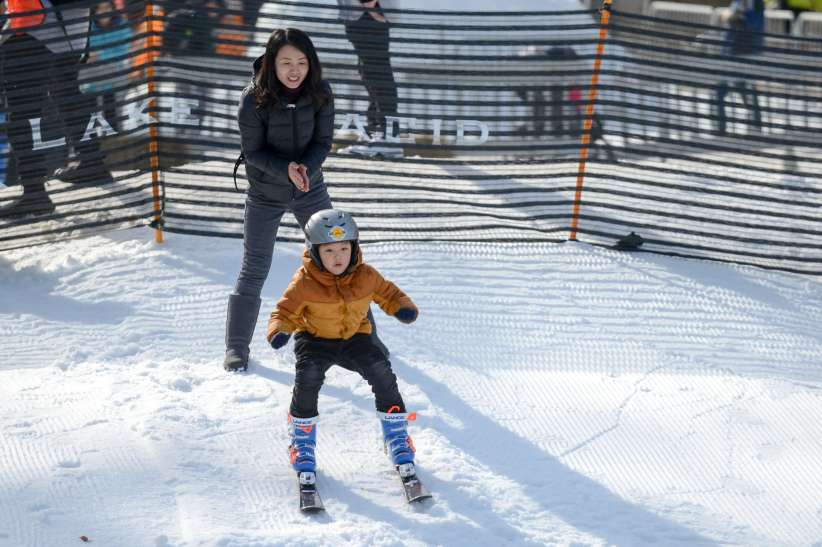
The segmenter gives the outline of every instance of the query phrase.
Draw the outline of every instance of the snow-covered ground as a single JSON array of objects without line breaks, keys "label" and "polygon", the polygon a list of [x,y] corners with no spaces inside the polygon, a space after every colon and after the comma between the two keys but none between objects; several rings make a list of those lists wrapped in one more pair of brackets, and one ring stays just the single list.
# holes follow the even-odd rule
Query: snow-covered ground
[{"label": "snow-covered ground", "polygon": [[410,326],[376,313],[408,406],[420,415],[412,428],[422,477],[435,495],[425,506],[408,506],[381,450],[371,391],[355,374],[334,368],[321,394],[318,454],[326,513],[308,517],[296,510],[295,480],[286,459],[286,416],[293,376],[292,344],[276,353],[262,339],[267,315],[298,264],[299,245],[278,245],[253,346],[253,365],[246,374],[227,374],[221,368],[225,303],[240,264],[241,241],[169,235],[164,245],[153,244],[150,231],[141,229],[1,253],[0,263],[0,546],[81,545],[80,535],[101,546],[488,545],[822,545],[822,284],[820,280],[736,266],[620,252],[577,244],[365,244],[366,258],[411,295],[422,309],[420,319]]}]

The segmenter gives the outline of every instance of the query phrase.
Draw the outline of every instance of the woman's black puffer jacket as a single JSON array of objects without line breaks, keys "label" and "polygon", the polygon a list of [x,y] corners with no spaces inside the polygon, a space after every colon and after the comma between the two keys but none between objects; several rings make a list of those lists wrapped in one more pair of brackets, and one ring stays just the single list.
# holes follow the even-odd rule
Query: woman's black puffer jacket
[{"label": "woman's black puffer jacket", "polygon": [[332,92],[329,84],[323,80],[323,85],[328,98],[324,104],[316,105],[309,96],[302,95],[293,106],[282,101],[267,110],[256,106],[252,85],[247,86],[242,93],[237,116],[240,130],[242,152],[245,157],[247,178],[252,186],[270,199],[281,200],[290,195],[294,187],[288,177],[288,164],[292,161],[306,165],[312,187],[322,182],[322,165],[331,149],[334,127],[334,106]]}]

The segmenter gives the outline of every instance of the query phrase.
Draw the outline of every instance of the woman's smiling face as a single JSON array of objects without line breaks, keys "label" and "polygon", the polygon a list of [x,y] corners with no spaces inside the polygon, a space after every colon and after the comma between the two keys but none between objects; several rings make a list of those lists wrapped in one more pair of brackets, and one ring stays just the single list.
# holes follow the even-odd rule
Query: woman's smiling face
[{"label": "woman's smiling face", "polygon": [[302,84],[309,72],[309,62],[307,56],[297,48],[287,43],[278,50],[275,60],[275,69],[278,80],[288,89],[297,89]]}]

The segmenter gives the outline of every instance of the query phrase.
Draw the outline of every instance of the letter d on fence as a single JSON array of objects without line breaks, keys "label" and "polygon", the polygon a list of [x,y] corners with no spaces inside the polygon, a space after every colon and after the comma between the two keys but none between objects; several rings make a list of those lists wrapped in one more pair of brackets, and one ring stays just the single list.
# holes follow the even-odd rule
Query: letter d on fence
[{"label": "letter d on fence", "polygon": [[[457,144],[483,144],[488,140],[489,134],[489,128],[486,124],[476,120],[457,120],[457,127],[456,138]],[[469,140],[465,135],[466,127],[471,127],[479,129],[480,133],[480,137],[471,137]]]}]

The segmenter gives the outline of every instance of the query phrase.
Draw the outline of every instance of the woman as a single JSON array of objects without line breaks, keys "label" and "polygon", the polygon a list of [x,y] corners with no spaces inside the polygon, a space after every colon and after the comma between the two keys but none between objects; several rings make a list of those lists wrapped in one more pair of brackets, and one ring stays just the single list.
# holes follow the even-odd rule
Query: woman
[{"label": "woman", "polygon": [[314,212],[333,207],[324,182],[321,168],[332,146],[334,114],[333,96],[329,84],[322,79],[322,69],[315,49],[308,35],[296,28],[276,29],[267,42],[265,53],[254,62],[253,82],[243,90],[238,111],[239,128],[249,187],[246,200],[244,226],[244,254],[241,268],[234,292],[230,295],[227,312],[225,370],[247,370],[250,343],[259,311],[261,291],[270,268],[275,240],[281,218],[289,210],[302,228]]}]

